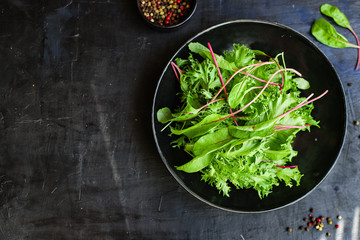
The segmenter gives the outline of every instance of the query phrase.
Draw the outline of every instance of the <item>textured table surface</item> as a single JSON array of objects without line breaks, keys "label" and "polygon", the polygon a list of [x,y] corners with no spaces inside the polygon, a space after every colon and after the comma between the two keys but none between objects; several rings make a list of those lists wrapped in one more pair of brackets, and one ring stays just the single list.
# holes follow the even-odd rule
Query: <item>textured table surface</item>
[{"label": "textured table surface", "polygon": [[[0,239],[10,240],[25,239],[244,239],[341,239],[356,240],[360,238],[360,176],[360,126],[354,126],[353,121],[360,120],[360,71],[354,70],[357,53],[355,49],[332,49],[316,42],[309,32],[311,24],[320,16],[319,7],[325,1],[265,0],[200,0],[196,12],[189,22],[179,29],[165,33],[149,28],[138,15],[135,1],[125,0],[0,0],[0,233]],[[151,132],[151,115],[152,99],[158,79],[167,62],[180,46],[196,33],[216,24],[234,19],[260,19],[287,25],[303,34],[320,47],[334,65],[343,83],[348,109],[348,129],[344,145],[336,166],[323,183],[306,198],[288,207],[267,213],[251,214],[231,213],[208,206],[185,191],[173,178],[159,157]],[[312,206],[316,213],[326,216],[342,216],[339,229],[329,226],[321,232],[313,230],[308,232],[296,230]],[[354,30],[360,32],[360,2],[355,0],[327,1],[339,7],[348,17]],[[351,41],[356,41],[348,30],[336,28]],[[287,226],[295,228],[290,234],[284,230]],[[325,236],[325,231],[333,234],[330,238]]]}]

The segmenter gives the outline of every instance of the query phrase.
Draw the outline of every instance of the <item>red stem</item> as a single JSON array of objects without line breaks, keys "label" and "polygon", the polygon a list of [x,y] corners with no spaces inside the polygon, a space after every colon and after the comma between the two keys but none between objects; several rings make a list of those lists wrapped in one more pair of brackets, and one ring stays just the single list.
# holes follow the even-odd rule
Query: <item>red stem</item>
[{"label": "red stem", "polygon": [[[216,60],[216,59],[215,55],[213,51],[210,43],[208,43],[208,45],[209,49],[214,61],[214,63],[217,69],[217,71],[219,75],[220,80],[223,87],[224,93],[227,100],[228,95],[227,97],[227,94],[226,89],[224,84],[220,69]],[[233,115],[233,119],[236,126],[238,126],[238,124],[234,116]],[[229,109],[231,114],[233,113],[232,108],[231,110],[231,106]]]},{"label": "red stem", "polygon": [[343,40],[342,40],[338,38],[336,38],[332,36],[329,36],[332,38],[336,40],[337,41],[344,43],[344,44],[354,48],[358,48],[359,50],[360,46],[358,45],[352,44]]},{"label": "red stem", "polygon": [[[250,73],[248,73],[244,71],[240,71],[238,72],[246,75],[240,87],[237,92],[237,94],[238,94],[240,90],[245,82],[247,77],[249,76],[256,80],[258,80],[258,81],[266,83],[268,81],[266,81],[255,76],[251,74],[251,73],[259,67],[262,65],[256,65],[258,66],[254,66],[249,72]],[[279,85],[281,84],[273,83],[269,83],[272,85]],[[237,95],[235,96],[237,97]]]},{"label": "red stem", "polygon": [[275,165],[277,166],[275,167],[284,168],[294,168],[298,167],[298,165],[288,166]]},{"label": "red stem", "polygon": [[[249,73],[253,71],[251,71],[248,73],[244,71],[240,71],[240,73],[244,74],[252,78],[261,82],[267,83],[266,82],[268,81],[259,78]],[[281,84],[277,83],[272,83],[271,81],[270,85],[280,85],[281,87]],[[253,70],[256,68],[251,69]]]},{"label": "red stem", "polygon": [[[357,35],[350,25],[347,24],[343,22],[341,23],[346,26],[354,36],[355,37],[357,42],[357,46],[359,46],[360,47],[360,44],[359,39]],[[359,47],[358,50],[358,54],[357,61],[356,65],[355,70],[358,70],[360,62],[360,49]]]},{"label": "red stem", "polygon": [[[321,98],[322,97],[326,94],[327,94],[328,90],[326,90],[326,91],[317,97],[311,100],[304,103],[303,102],[306,101],[305,99],[304,101],[292,109],[287,112],[282,114],[277,117],[277,118],[281,118],[294,111],[297,109],[302,107],[312,102],[316,101],[316,100]],[[306,98],[308,99],[310,97]]]},{"label": "red stem", "polygon": [[[356,39],[358,47],[359,46],[360,46],[359,38],[358,37],[354,30],[350,27],[349,29]],[[360,62],[360,48],[358,48],[358,54],[357,61],[356,65],[355,70],[358,70]]]},{"label": "red stem", "polygon": [[294,129],[303,129],[311,125],[309,124],[304,125],[306,126],[296,126],[280,125],[275,125],[273,126],[277,129],[272,130],[275,131],[283,130]]},{"label": "red stem", "polygon": [[251,67],[259,65],[263,65],[274,64],[274,62],[261,62],[263,63],[258,63],[249,65],[242,68],[238,70],[226,81],[224,85],[213,98],[212,101],[218,96],[225,87],[237,74],[246,69]]},{"label": "red stem", "polygon": [[[267,57],[268,57],[274,61],[279,69],[281,69],[280,65],[279,64],[274,58],[266,54],[264,55]],[[282,80],[281,89],[280,87],[281,93],[283,88],[284,82],[284,76],[282,72],[281,73]]]},{"label": "red stem", "polygon": [[290,68],[288,69],[281,69],[275,72],[270,78],[264,87],[259,93],[256,97],[243,107],[235,112],[223,118],[222,118],[218,120],[223,120],[229,117],[231,117],[242,111],[252,104],[256,99],[260,97],[260,95],[264,92],[266,88],[270,83],[271,81],[276,75],[277,74],[282,71],[292,71],[296,73],[297,75],[301,76],[301,74],[295,70]]},{"label": "red stem", "polygon": [[[197,109],[197,110],[201,110],[205,108],[211,104],[219,101],[226,100],[223,98],[219,99],[216,100],[212,101],[211,101],[208,103]],[[184,112],[188,114],[192,114],[195,112]]]},{"label": "red stem", "polygon": [[[242,111],[253,103],[263,92],[269,84],[276,74],[282,71],[292,71],[298,75],[301,76],[301,74],[295,70],[290,68],[288,69],[281,69],[275,72],[270,78],[264,87],[256,97],[246,105],[242,108],[231,114],[217,120],[204,124],[204,125],[219,121],[221,121],[233,116]],[[309,97],[297,106],[289,111],[275,118],[281,117],[279,118],[283,117],[293,111],[314,101],[320,98],[328,92],[328,90],[326,90],[323,94],[316,98],[308,102],[304,103]],[[310,95],[311,96],[314,94]]]},{"label": "red stem", "polygon": [[274,125],[274,127],[279,128],[305,128],[311,124],[307,124],[304,126],[298,126],[284,125]]},{"label": "red stem", "polygon": [[216,65],[217,70],[221,83],[222,84],[225,96],[227,99],[227,94],[226,89],[224,85],[224,82],[221,74],[220,69],[216,60],[216,59],[215,55],[213,51],[210,43],[208,43],[208,46],[211,54],[214,61],[215,67]]},{"label": "red stem", "polygon": [[177,72],[178,70],[182,75],[182,72],[180,68],[173,62],[171,62],[171,65],[176,77],[180,84],[180,79]]}]

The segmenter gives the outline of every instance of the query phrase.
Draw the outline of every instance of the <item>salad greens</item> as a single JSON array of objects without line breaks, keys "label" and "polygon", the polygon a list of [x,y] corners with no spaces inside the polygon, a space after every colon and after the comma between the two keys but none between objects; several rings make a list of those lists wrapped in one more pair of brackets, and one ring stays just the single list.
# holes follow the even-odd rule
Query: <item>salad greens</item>
[{"label": "salad greens", "polygon": [[329,22],[322,18],[317,19],[312,26],[311,31],[313,36],[320,42],[330,47],[337,48],[343,48],[350,47],[358,49],[358,54],[357,61],[355,69],[357,70],[359,68],[360,60],[360,44],[359,39],[357,35],[351,26],[345,14],[341,12],[338,8],[329,4],[323,4],[320,8],[321,13],[333,19],[336,24],[342,27],[346,28],[353,34],[356,39],[357,45],[351,44],[346,37],[337,32],[336,30]]},{"label": "salad greens", "polygon": [[[201,172],[202,180],[214,186],[224,195],[228,196],[232,188],[252,188],[256,190],[260,199],[272,192],[273,186],[278,186],[282,180],[287,187],[299,186],[302,175],[297,165],[291,165],[293,157],[297,156],[297,151],[292,148],[293,139],[299,131],[310,130],[310,126],[319,126],[319,122],[313,119],[311,113],[314,107],[312,103],[326,94],[327,90],[318,97],[312,98],[313,94],[305,98],[300,96],[301,91],[310,87],[309,82],[305,79],[294,69],[286,68],[283,53],[273,58],[258,50],[253,50],[235,43],[232,50],[226,51],[221,55],[215,54],[208,43],[208,48],[199,43],[189,43],[190,52],[188,59],[176,59],[171,65],[179,82],[181,90],[179,94],[181,105],[178,109],[172,110],[167,107],[159,109],[157,113],[157,120],[170,128],[171,135],[177,139],[172,142],[173,147],[179,147],[188,153],[192,159],[188,162],[180,166],[176,166],[177,170],[189,173]],[[259,58],[268,60],[263,62]]]}]

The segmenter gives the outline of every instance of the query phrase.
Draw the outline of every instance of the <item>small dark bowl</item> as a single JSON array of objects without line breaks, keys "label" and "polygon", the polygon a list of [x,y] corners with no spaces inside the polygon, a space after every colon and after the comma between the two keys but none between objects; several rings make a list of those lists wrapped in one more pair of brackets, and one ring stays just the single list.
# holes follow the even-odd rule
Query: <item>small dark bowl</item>
[{"label": "small dark bowl", "polygon": [[[197,0],[188,0],[189,2],[190,8],[186,10],[185,14],[179,18],[179,20],[176,24],[162,25],[159,24],[155,22],[151,22],[147,17],[146,18],[141,8],[141,2],[143,1],[148,2],[148,0],[137,0],[137,4],[139,12],[141,16],[147,24],[151,25],[150,26],[160,30],[173,29],[177,28],[177,27],[181,26],[185,23],[191,18],[195,11],[197,6]],[[173,0],[175,1],[177,0]]]},{"label": "small dark bowl", "polygon": [[279,187],[274,187],[273,192],[263,199],[259,199],[257,192],[251,189],[246,190],[234,189],[230,192],[230,197],[225,197],[220,194],[217,189],[202,181],[200,174],[190,174],[176,170],[174,166],[183,164],[192,158],[182,150],[170,147],[170,143],[173,139],[168,135],[169,131],[160,131],[165,126],[156,120],[156,113],[158,109],[165,107],[174,108],[180,104],[176,94],[180,90],[169,63],[166,67],[158,83],[154,98],[152,114],[153,131],[158,150],[163,161],[170,172],[179,183],[195,197],[212,206],[230,211],[248,213],[263,212],[278,209],[296,202],[305,197],[319,185],[326,177],[334,166],[342,148],[345,136],[347,119],[344,92],[338,76],[331,63],[318,47],[301,34],[285,26],[279,24],[260,21],[239,20],[225,23],[215,26],[200,33],[188,41],[178,50],[170,61],[178,57],[183,58],[188,57],[189,51],[187,45],[191,42],[199,42],[205,45],[210,42],[215,52],[219,53],[232,49],[233,43],[243,44],[253,49],[260,50],[274,56],[281,52],[285,55],[286,66],[297,69],[310,83],[311,88],[303,92],[305,97],[313,93],[318,96],[328,88],[329,92],[321,99],[314,102],[314,109],[312,113],[315,119],[320,121],[320,128],[312,127],[310,132],[299,132],[293,143],[294,149],[298,151],[298,155],[293,160],[294,164],[298,165],[300,171],[303,175],[300,186],[286,187],[282,182]]}]

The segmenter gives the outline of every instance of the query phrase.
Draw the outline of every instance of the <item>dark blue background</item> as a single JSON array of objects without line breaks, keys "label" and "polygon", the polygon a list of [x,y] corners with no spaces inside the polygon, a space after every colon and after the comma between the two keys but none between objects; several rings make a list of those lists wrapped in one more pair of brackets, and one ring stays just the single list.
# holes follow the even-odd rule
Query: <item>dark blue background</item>
[{"label": "dark blue background", "polygon": [[[137,12],[136,2],[128,0],[1,0],[0,8],[0,239],[237,239],[325,239],[325,232],[332,232],[332,239],[359,239],[360,197],[359,183],[360,151],[359,142],[360,128],[352,123],[360,118],[360,71],[354,70],[357,53],[355,49],[332,49],[316,42],[309,32],[312,23],[321,16],[318,8],[326,1],[264,0],[207,0],[199,1],[197,10],[189,22],[180,28],[170,32],[160,32],[148,27]],[[151,130],[151,115],[152,99],[158,79],[167,62],[180,46],[197,33],[213,25],[235,19],[256,19],[276,22],[295,29],[317,44],[334,64],[344,86],[348,108],[348,131],[343,149],[337,164],[325,181],[307,197],[294,205],[273,212],[257,214],[239,214],[227,212],[206,205],[189,194],[175,181],[162,162],[156,149]],[[342,215],[339,230],[327,225],[323,232],[312,230],[308,232],[296,230],[310,207],[315,208],[315,215],[331,216]],[[360,2],[355,0],[326,2],[337,6],[347,15],[354,30],[360,33]],[[356,41],[348,30],[336,28],[352,42]],[[291,234],[284,230],[289,226],[295,228]]]}]

